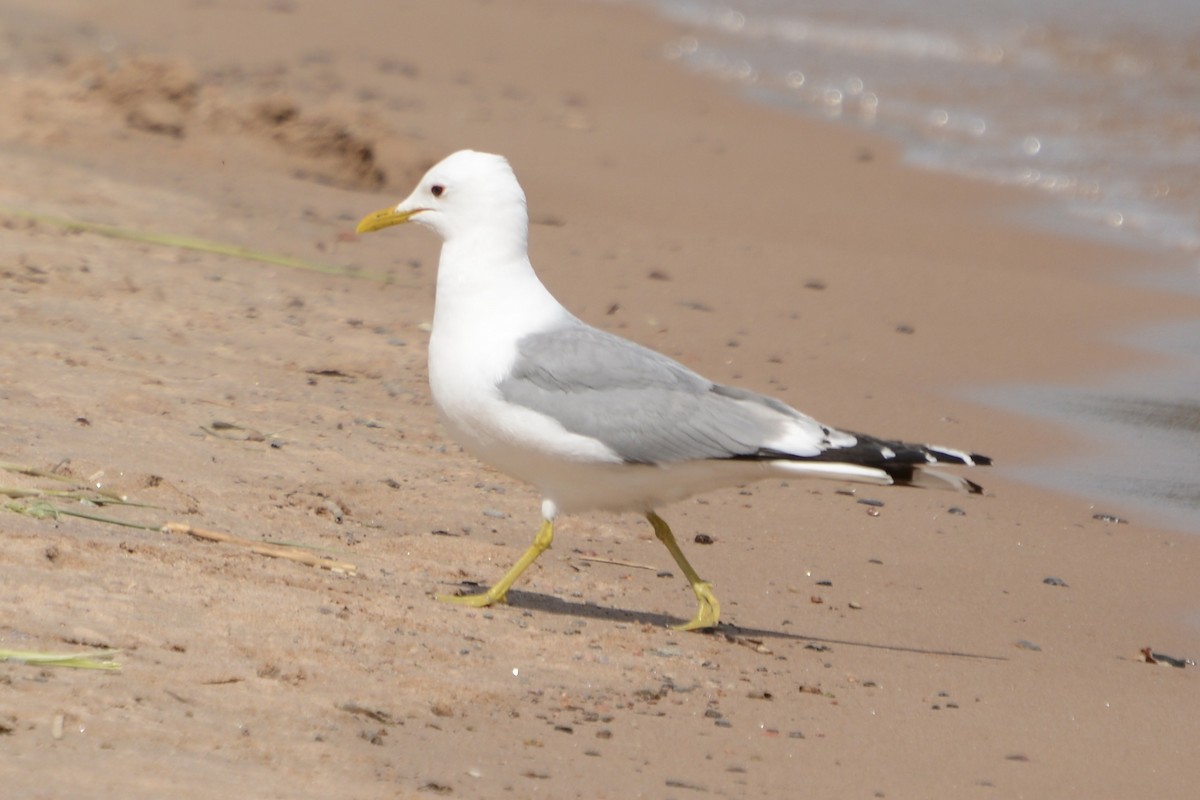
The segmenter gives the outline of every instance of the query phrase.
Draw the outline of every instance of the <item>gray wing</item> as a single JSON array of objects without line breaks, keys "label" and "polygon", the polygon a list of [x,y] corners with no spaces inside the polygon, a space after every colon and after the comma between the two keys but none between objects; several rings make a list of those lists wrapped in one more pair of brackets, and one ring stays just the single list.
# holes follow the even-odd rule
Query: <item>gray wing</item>
[{"label": "gray wing", "polygon": [[653,464],[690,460],[758,457],[769,442],[776,441],[787,427],[794,437],[796,424],[813,429],[811,453],[795,452],[800,457],[815,455],[828,445],[829,430],[784,404],[764,396],[734,388],[717,385],[663,355],[606,332],[579,323],[527,336],[518,342],[518,355],[511,374],[499,386],[503,399],[554,418],[569,431],[600,440],[627,462]]}]

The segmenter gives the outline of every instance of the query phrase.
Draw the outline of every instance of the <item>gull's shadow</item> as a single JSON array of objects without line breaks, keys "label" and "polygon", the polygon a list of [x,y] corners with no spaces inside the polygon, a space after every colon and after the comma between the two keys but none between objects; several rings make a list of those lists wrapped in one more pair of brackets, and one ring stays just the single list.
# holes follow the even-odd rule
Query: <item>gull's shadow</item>
[{"label": "gull's shadow", "polygon": [[[507,604],[514,608],[571,617],[661,627],[669,627],[687,620],[653,612],[638,611],[598,605],[592,602],[570,602],[553,595],[510,589],[507,595]],[[815,650],[823,646],[839,645],[917,654],[999,661],[1007,661],[1007,657],[976,653],[832,638],[776,630],[753,628],[722,622],[714,629],[691,632],[697,635],[720,637],[737,644],[747,644],[747,640],[771,639],[803,643]],[[473,590],[479,588],[471,584],[463,584]]]}]

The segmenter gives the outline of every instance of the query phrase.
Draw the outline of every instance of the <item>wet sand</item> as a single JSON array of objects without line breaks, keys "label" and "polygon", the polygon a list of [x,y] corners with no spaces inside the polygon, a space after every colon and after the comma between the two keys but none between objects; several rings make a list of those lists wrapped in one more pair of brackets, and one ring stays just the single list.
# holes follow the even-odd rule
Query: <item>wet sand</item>
[{"label": "wet sand", "polygon": [[[1138,254],[1022,228],[1015,221],[1037,198],[905,169],[884,141],[749,105],[660,57],[677,31],[619,5],[531,1],[386,7],[374,3],[6,2],[3,8],[0,237],[0,461],[57,472],[72,483],[5,471],[0,481],[26,512],[37,510],[16,489],[100,487],[148,507],[88,506],[85,512],[153,527],[172,521],[253,539],[302,544],[356,566],[355,578],[192,538],[74,516],[2,515],[0,648],[55,651],[119,647],[120,673],[4,665],[0,670],[0,776],[15,798],[79,795],[321,797],[778,797],[791,795],[917,797],[1184,796],[1197,781],[1196,671],[1143,663],[1142,647],[1179,657],[1200,654],[1195,587],[1200,541],[1090,503],[1013,482],[1004,469],[1084,446],[1068,432],[968,401],[967,388],[1095,375],[1141,358],[1098,333],[1187,314],[1195,301],[1115,280]],[[492,582],[527,545],[538,523],[536,494],[465,456],[442,432],[428,398],[424,361],[438,243],[414,229],[354,238],[360,216],[405,195],[426,165],[462,146],[507,154],[530,197],[533,259],[548,286],[582,318],[679,358],[712,378],[769,392],[835,425],[988,452],[1001,466],[974,474],[985,496],[773,482],[719,492],[664,509],[700,572],[715,583],[727,624],[713,636],[670,631],[693,611],[690,592],[643,520],[593,514],[564,520],[554,547],[510,594],[510,605],[476,612],[431,600],[463,580]],[[337,268],[334,274],[62,227],[60,218],[207,240]]]}]

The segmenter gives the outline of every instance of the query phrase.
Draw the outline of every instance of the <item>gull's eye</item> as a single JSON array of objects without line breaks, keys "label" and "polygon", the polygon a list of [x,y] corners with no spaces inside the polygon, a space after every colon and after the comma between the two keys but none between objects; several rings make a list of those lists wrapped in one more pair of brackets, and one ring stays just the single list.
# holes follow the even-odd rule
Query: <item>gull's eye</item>
[{"label": "gull's eye", "polygon": [[430,190],[434,197],[440,197],[444,194],[445,190],[444,186],[438,184],[434,184]]}]

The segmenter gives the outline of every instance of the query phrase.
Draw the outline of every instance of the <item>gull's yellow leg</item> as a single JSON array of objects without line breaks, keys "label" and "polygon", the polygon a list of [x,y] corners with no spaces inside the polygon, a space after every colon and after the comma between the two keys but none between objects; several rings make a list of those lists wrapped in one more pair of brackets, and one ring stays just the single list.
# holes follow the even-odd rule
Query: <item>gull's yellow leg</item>
[{"label": "gull's yellow leg", "polygon": [[718,623],[720,612],[720,605],[712,591],[711,584],[701,579],[684,556],[666,522],[654,512],[650,512],[645,516],[653,527],[657,537],[669,551],[689,582],[699,602],[698,612],[694,618],[687,623],[673,627],[678,630],[691,630],[715,627]]},{"label": "gull's yellow leg", "polygon": [[435,596],[436,600],[475,607],[486,607],[498,602],[506,602],[506,593],[523,572],[551,545],[553,538],[553,522],[546,518],[533,543],[510,570],[494,585],[483,593],[471,595],[447,595],[439,594]]}]

